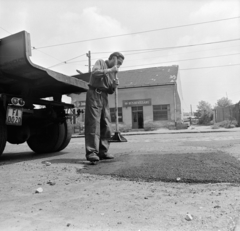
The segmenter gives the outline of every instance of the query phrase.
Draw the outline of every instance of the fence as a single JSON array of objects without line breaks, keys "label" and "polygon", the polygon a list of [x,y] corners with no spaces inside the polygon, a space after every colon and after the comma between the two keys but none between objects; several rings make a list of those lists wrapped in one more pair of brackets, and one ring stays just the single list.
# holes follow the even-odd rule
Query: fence
[{"label": "fence", "polygon": [[216,123],[221,122],[225,120],[236,120],[238,124],[239,127],[240,125],[240,101],[239,103],[225,107],[219,107],[215,108],[214,112],[215,120]]}]

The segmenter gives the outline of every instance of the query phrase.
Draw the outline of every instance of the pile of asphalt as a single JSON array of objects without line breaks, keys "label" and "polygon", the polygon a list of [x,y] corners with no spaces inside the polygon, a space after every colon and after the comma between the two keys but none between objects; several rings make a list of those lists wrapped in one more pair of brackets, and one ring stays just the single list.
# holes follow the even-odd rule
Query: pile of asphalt
[{"label": "pile of asphalt", "polygon": [[235,183],[240,183],[240,162],[234,157],[222,152],[214,152],[212,153],[172,154],[151,154],[129,155],[127,154],[116,156],[114,160],[108,161],[101,161],[96,165],[88,165],[82,172],[101,175],[108,175],[125,178],[132,180],[155,181],[187,183],[218,183],[222,182]]}]

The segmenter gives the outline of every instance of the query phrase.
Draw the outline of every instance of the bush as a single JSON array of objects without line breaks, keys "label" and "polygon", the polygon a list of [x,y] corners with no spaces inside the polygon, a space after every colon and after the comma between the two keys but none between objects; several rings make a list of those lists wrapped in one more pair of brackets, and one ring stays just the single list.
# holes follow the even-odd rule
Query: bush
[{"label": "bush", "polygon": [[219,129],[219,125],[215,124],[210,128],[215,129]]},{"label": "bush", "polygon": [[157,130],[157,125],[154,124],[154,122],[148,122],[144,124],[144,130],[147,131],[152,131]]},{"label": "bush", "polygon": [[[118,126],[119,132],[128,132],[132,130],[132,129],[130,125],[126,125],[123,123],[119,123]],[[112,126],[112,131],[114,131],[115,133],[116,128],[116,124],[112,123],[111,126],[112,124],[111,128]]]},{"label": "bush", "polygon": [[132,130],[131,126],[129,125],[122,124],[122,126],[119,126],[119,131],[122,132],[128,132]]},{"label": "bush", "polygon": [[237,127],[233,124],[230,124],[229,127],[230,128],[234,128]]},{"label": "bush", "polygon": [[208,114],[206,114],[202,115],[199,119],[198,124],[203,125],[209,125],[211,121],[213,116]]},{"label": "bush", "polygon": [[218,127],[229,128],[235,128],[237,125],[238,124],[236,120],[225,120],[223,121],[222,121],[218,123],[214,124],[215,125],[211,128],[216,129],[216,127],[220,128]]},{"label": "bush", "polygon": [[177,123],[176,129],[179,130],[184,129],[188,129],[189,125],[185,123]]},{"label": "bush", "polygon": [[169,122],[154,122],[150,121],[145,123],[144,124],[144,130],[147,131],[153,131],[157,130],[161,128],[168,128],[169,126]]}]

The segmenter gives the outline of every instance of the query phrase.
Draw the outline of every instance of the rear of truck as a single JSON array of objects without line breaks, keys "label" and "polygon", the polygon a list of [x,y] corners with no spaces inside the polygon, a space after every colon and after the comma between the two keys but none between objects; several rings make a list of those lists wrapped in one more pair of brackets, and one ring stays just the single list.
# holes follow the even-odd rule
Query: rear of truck
[{"label": "rear of truck", "polygon": [[[27,32],[23,31],[0,40],[0,156],[4,151],[6,142],[13,144],[20,144],[26,142],[31,149],[37,153],[48,153],[61,151],[69,144],[72,134],[72,129],[69,119],[73,105],[62,102],[62,96],[66,94],[86,92],[88,88],[87,83],[79,79],[61,74],[39,66],[32,63],[30,59],[31,53],[30,35]],[[51,97],[53,101],[46,100]]]}]

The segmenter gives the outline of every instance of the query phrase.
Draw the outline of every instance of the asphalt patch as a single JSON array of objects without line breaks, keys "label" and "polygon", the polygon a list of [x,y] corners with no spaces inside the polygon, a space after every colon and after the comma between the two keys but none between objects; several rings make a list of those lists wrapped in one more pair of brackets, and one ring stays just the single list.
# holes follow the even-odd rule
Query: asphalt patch
[{"label": "asphalt patch", "polygon": [[215,152],[213,153],[204,153],[182,154],[133,154],[129,155],[127,154],[116,156],[114,160],[107,161],[101,161],[96,165],[92,166],[90,165],[80,172],[101,175],[111,175],[111,176],[127,178],[131,180],[157,181],[187,183],[221,183],[225,182],[232,183],[240,183],[240,162],[234,157],[222,152]]}]

